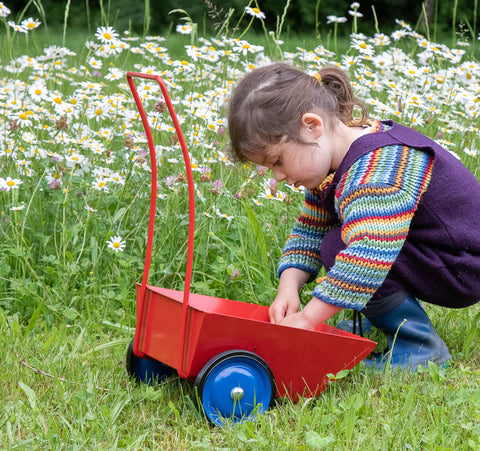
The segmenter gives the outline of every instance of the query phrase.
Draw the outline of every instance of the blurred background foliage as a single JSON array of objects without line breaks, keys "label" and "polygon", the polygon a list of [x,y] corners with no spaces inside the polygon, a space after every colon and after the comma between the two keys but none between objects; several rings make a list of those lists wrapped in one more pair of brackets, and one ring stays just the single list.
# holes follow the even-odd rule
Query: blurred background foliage
[{"label": "blurred background foliage", "polygon": [[[255,7],[255,3],[243,0],[64,0],[7,0],[3,3],[12,10],[13,17],[18,16],[23,12],[25,17],[31,16],[43,19],[48,27],[54,28],[63,25],[67,8],[68,28],[78,28],[87,29],[91,34],[98,25],[111,25],[118,31],[130,30],[135,33],[146,33],[164,35],[182,20],[183,14],[170,12],[176,9],[184,9],[198,26],[200,33],[214,34],[230,10],[235,9],[230,19],[231,27],[237,23],[247,5]],[[450,32],[454,28],[458,32],[472,35],[477,30],[476,23],[478,19],[477,0],[362,0],[358,11],[364,15],[359,22],[358,31],[368,34],[375,33],[375,15],[378,21],[379,31],[389,33],[395,26],[395,19],[401,19],[421,31],[425,30],[425,16],[430,27],[434,27],[440,34]],[[266,15],[265,23],[268,29],[273,30],[287,5],[288,9],[282,31],[289,33],[321,33],[328,32],[332,26],[327,24],[326,15],[333,15],[352,19],[348,12],[352,2],[333,0],[258,0],[258,6]],[[352,30],[347,26],[339,28],[339,33],[347,34]],[[261,32],[261,25],[258,20],[255,25]]]}]

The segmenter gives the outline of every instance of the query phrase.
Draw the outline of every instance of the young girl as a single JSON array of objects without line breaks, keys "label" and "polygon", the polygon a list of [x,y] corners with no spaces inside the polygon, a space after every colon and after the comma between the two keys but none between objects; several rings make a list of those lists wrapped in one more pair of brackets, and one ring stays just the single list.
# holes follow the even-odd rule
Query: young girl
[{"label": "young girl", "polygon": [[[278,272],[280,280],[277,296],[269,310],[272,323],[312,329],[344,308],[362,312],[370,323],[385,333],[390,350],[388,356],[393,367],[413,369],[430,361],[442,364],[451,357],[417,298],[429,303],[451,308],[462,308],[480,301],[480,229],[477,221],[480,208],[480,183],[455,157],[422,134],[391,121],[370,121],[364,104],[355,98],[347,75],[338,67],[325,67],[313,77],[284,63],[276,63],[256,69],[244,77],[236,87],[230,100],[228,120],[232,151],[236,161],[248,161],[270,168],[276,180],[305,188],[304,207],[283,250]],[[299,293],[303,285],[315,279],[323,264],[328,274],[314,287],[312,300],[300,311]],[[384,365],[387,355],[368,361],[378,368]],[[356,110],[361,113],[360,119],[353,119]]]}]

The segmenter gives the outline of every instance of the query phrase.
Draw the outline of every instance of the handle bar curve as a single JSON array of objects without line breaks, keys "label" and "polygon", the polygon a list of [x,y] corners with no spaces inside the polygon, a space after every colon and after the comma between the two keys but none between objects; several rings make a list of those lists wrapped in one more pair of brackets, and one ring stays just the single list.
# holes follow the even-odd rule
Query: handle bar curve
[{"label": "handle bar curve", "polygon": [[[190,158],[184,137],[165,84],[160,76],[156,75],[136,72],[127,72],[127,80],[141,118],[146,135],[149,149],[151,169],[151,186],[150,209],[144,270],[139,296],[143,301],[145,300],[153,247],[157,192],[157,164],[155,148],[152,134],[144,108],[135,85],[134,78],[154,80],[159,84],[161,91],[176,132],[182,151],[187,177],[189,204],[189,218],[186,272],[183,297],[180,337],[178,373],[180,377],[186,377],[184,366],[186,331],[190,289],[192,276],[195,223],[195,192]],[[137,310],[137,318],[136,329],[140,327],[143,311]],[[138,340],[134,340],[134,353],[142,358],[142,354],[138,348]],[[139,330],[136,330],[136,336],[138,336]],[[145,302],[141,302],[142,308]]]}]

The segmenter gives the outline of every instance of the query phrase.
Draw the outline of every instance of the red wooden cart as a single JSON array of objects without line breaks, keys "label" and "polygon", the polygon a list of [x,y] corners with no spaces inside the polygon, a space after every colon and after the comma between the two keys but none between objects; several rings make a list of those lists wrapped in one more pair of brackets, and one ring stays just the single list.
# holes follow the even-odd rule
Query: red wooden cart
[{"label": "red wooden cart", "polygon": [[[157,75],[128,72],[127,79],[143,123],[150,151],[151,179],[150,211],[144,272],[141,284],[137,285],[137,318],[135,335],[127,351],[127,371],[141,382],[156,382],[176,372],[182,378],[194,382],[205,413],[214,424],[222,425],[226,419],[237,421],[251,419],[271,406],[276,396],[287,396],[294,400],[318,395],[326,386],[329,380],[326,374],[352,368],[374,350],[375,342],[325,324],[320,324],[314,332],[270,323],[267,306],[190,293],[193,257],[195,217],[194,185],[188,150],[177,118],[163,80]],[[184,290],[180,291],[147,285],[152,254],[157,193],[157,164],[153,138],[143,106],[135,85],[134,77],[157,81],[176,131],[183,154],[187,176],[189,199],[189,228],[186,273]]]}]

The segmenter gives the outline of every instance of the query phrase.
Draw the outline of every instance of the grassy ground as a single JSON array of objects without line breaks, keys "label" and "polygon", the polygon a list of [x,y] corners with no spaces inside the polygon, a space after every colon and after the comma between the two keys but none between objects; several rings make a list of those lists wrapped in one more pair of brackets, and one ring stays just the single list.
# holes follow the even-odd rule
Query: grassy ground
[{"label": "grassy ground", "polygon": [[[137,386],[125,373],[125,353],[135,327],[135,283],[142,279],[150,176],[141,125],[131,117],[135,109],[125,82],[125,70],[161,71],[169,86],[194,162],[197,193],[197,229],[192,291],[268,305],[276,292],[275,270],[280,251],[302,204],[302,195],[280,183],[273,191],[269,174],[260,175],[251,167],[232,167],[226,157],[223,102],[233,82],[252,64],[259,64],[269,57],[283,57],[312,72],[318,65],[335,62],[346,68],[375,116],[393,118],[423,131],[454,151],[479,178],[478,99],[479,64],[469,52],[456,61],[456,52],[421,40],[400,27],[408,36],[387,46],[367,39],[364,46],[352,41],[289,36],[279,48],[266,36],[252,35],[235,50],[238,54],[258,43],[265,46],[234,61],[225,50],[233,42],[223,39],[195,40],[202,58],[196,61],[184,51],[191,36],[169,35],[165,40],[127,41],[131,47],[118,56],[99,56],[99,47],[87,49],[84,41],[98,39],[69,31],[64,44],[77,54],[44,58],[45,49],[51,44],[52,35],[12,35],[0,51],[0,179],[6,183],[0,193],[0,382],[4,400],[0,407],[0,449],[331,449],[480,450],[479,306],[457,311],[426,306],[438,331],[450,348],[453,362],[445,368],[432,365],[415,373],[371,372],[359,365],[345,377],[331,383],[317,399],[305,398],[296,403],[283,398],[259,420],[222,428],[212,427],[197,406],[192,384],[175,376],[159,387]],[[151,116],[160,161],[156,240],[150,283],[181,290],[185,274],[187,198],[181,156],[165,116]],[[159,95],[142,88],[148,111],[153,111]],[[364,53],[367,42],[381,59],[372,59]],[[425,61],[419,56],[426,46],[434,53]],[[60,47],[64,36],[58,31],[54,42]],[[388,66],[392,53],[402,62]],[[249,217],[244,202],[254,211],[256,220]],[[406,67],[418,72],[410,79]],[[112,241],[124,247],[116,253]],[[31,86],[46,92],[42,98]]]},{"label": "grassy ground", "polygon": [[[306,398],[297,403],[280,398],[275,407],[256,421],[225,428],[211,427],[195,405],[192,385],[175,377],[158,388],[137,386],[126,378],[124,363],[124,350],[132,335],[132,330],[113,328],[83,320],[61,323],[46,328],[42,321],[31,327],[18,323],[13,315],[0,314],[1,344],[4,356],[0,371],[2,391],[6,396],[1,412],[1,442],[9,449],[162,449],[423,449],[479,449],[480,427],[477,420],[480,407],[479,364],[475,335],[478,331],[480,315],[472,310],[462,312],[434,313],[433,318],[441,334],[450,346],[455,362],[447,368],[431,367],[414,373],[387,373],[372,374],[358,367],[346,378],[333,383],[316,399]],[[457,332],[460,328],[466,332],[460,336]],[[44,372],[38,373],[26,364]]]}]

